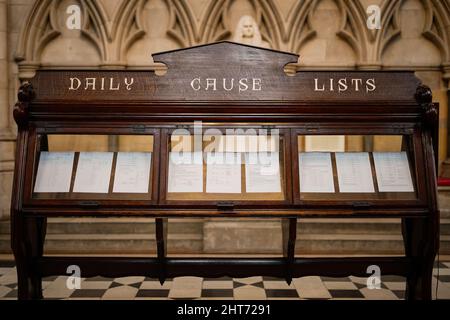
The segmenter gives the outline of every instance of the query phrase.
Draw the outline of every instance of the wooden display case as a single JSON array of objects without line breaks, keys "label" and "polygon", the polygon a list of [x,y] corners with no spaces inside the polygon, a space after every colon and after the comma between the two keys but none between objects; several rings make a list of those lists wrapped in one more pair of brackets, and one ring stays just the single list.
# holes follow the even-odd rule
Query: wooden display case
[{"label": "wooden display case", "polygon": [[[226,42],[213,44],[152,55],[155,61],[165,63],[169,69],[165,75],[157,75],[151,71],[119,71],[42,70],[30,81],[21,86],[14,116],[19,128],[11,214],[12,246],[17,266],[20,299],[42,298],[41,280],[44,276],[64,274],[69,265],[80,265],[83,277],[141,275],[159,278],[162,283],[166,278],[186,275],[210,277],[226,276],[241,277],[257,275],[283,277],[289,282],[295,277],[311,275],[346,276],[365,276],[368,265],[378,265],[383,274],[407,276],[407,299],[430,299],[433,262],[439,245],[439,214],[436,197],[436,165],[438,118],[438,105],[433,104],[430,89],[420,84],[412,72],[318,71],[301,71],[294,75],[285,74],[283,68],[289,63],[297,62],[298,55]],[[167,258],[167,225],[169,217],[282,218],[283,249],[281,258]],[[47,217],[66,217],[71,216],[119,216],[156,218],[157,258],[47,256],[43,254]],[[309,217],[370,218],[401,217],[406,255],[399,257],[363,257],[307,258],[294,255],[298,220]],[[215,167],[209,160],[224,153],[240,161]],[[194,159],[194,153],[200,156],[198,163],[175,162],[181,147],[183,154]],[[330,140],[338,136],[343,143],[314,146],[314,139]],[[373,144],[381,137],[398,143],[387,146]],[[251,159],[262,159],[264,153],[270,164],[251,163]],[[361,143],[350,147],[345,143],[349,138]]]}]

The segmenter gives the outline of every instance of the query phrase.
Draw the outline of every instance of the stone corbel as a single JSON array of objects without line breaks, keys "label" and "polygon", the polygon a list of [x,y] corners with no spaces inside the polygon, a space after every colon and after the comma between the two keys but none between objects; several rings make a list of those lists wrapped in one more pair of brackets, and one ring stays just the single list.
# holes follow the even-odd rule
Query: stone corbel
[{"label": "stone corbel", "polygon": [[40,67],[42,65],[38,62],[32,61],[23,61],[18,63],[18,77],[20,81],[26,81],[33,78],[35,76],[36,72]]},{"label": "stone corbel", "polygon": [[35,92],[33,87],[30,82],[24,82],[21,86],[18,93],[18,101],[15,106],[13,113],[14,118],[16,122],[19,127],[26,127],[28,123],[29,117],[29,103],[33,100],[35,96]]},{"label": "stone corbel", "polygon": [[358,69],[356,70],[367,71],[377,71],[382,70],[382,63],[380,62],[361,62],[363,63],[358,63],[356,67]]},{"label": "stone corbel", "polygon": [[[445,82],[447,85],[447,91],[449,91],[450,93],[450,62],[448,63],[443,65],[443,69],[444,73],[443,78]],[[449,102],[450,104],[450,101]]]}]

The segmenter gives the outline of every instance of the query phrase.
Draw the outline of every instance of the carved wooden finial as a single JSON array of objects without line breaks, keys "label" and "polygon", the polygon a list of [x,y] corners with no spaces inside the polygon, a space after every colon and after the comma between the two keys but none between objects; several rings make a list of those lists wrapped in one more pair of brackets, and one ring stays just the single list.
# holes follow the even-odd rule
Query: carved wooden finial
[{"label": "carved wooden finial", "polygon": [[19,89],[18,96],[18,100],[21,102],[30,102],[35,96],[35,92],[33,87],[31,83],[27,81],[28,82],[24,82]]},{"label": "carved wooden finial", "polygon": [[432,102],[433,98],[432,94],[432,90],[427,86],[422,84],[417,88],[415,96],[417,103],[422,106],[424,118],[424,122],[427,127],[431,129],[438,126],[438,112],[437,105]]},{"label": "carved wooden finial", "polygon": [[415,98],[418,103],[421,104],[427,104],[432,102],[432,91],[428,86],[421,84],[423,85],[418,86],[416,90]]},{"label": "carved wooden finial", "polygon": [[13,113],[14,118],[16,122],[19,126],[23,126],[27,124],[28,120],[28,108],[29,104],[35,97],[35,92],[32,84],[28,82],[24,82],[21,86],[18,93],[18,101],[15,106]]},{"label": "carved wooden finial", "polygon": [[428,103],[423,106],[423,110],[426,124],[429,128],[433,128],[438,126],[439,125],[438,116],[438,112],[437,105],[433,103]]}]

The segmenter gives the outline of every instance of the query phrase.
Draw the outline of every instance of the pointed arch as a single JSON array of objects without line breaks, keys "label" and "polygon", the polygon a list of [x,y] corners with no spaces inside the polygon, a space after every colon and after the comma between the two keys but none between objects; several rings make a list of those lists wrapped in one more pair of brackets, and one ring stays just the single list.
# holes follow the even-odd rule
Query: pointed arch
[{"label": "pointed arch", "polygon": [[[340,33],[338,35],[342,38],[346,38],[357,54],[359,62],[364,62],[369,60],[369,49],[367,44],[370,40],[370,31],[367,27],[367,18],[365,9],[360,1],[348,0],[343,0],[343,9],[347,16],[348,22],[348,26],[346,26],[345,21],[342,25]],[[350,26],[351,30],[347,30]]]},{"label": "pointed arch", "polygon": [[[450,31],[448,27],[450,24],[450,1],[445,2],[438,0],[419,0],[425,9],[426,20],[424,29],[422,35],[436,46],[441,51],[442,61],[450,61]],[[381,30],[376,33],[375,58],[380,61],[385,50],[394,40],[401,36],[400,15],[401,6],[408,0],[393,0],[386,2],[382,10],[383,13]]]},{"label": "pointed arch", "polygon": [[[101,61],[106,64],[118,62],[125,65],[127,53],[134,42],[146,35],[145,25],[141,14],[147,0],[127,0],[120,3],[113,17],[109,18],[101,1],[85,0],[77,0],[82,8],[84,18],[81,33],[98,52]],[[347,42],[356,54],[358,62],[380,64],[383,53],[390,44],[401,35],[401,29],[399,13],[401,6],[407,0],[397,0],[383,1],[381,25],[381,30],[369,30],[366,26],[367,15],[361,1],[347,0],[334,0],[341,13],[341,24],[337,36]],[[184,47],[223,40],[229,38],[233,32],[230,22],[230,7],[238,0],[215,0],[207,3],[200,17],[196,17],[194,8],[188,0],[164,0],[169,10],[169,24],[168,37],[177,42],[180,47]],[[321,0],[305,0],[295,2],[289,10],[289,14],[285,16],[281,13],[280,4],[275,0],[248,0],[254,11],[256,21],[260,27],[263,38],[273,48],[301,53],[300,50],[307,41],[315,37],[316,33],[311,24],[311,15]],[[18,43],[15,58],[24,68],[38,66],[44,49],[63,32],[58,22],[57,14],[59,2],[51,0],[42,0],[35,2],[21,32]],[[420,0],[425,10],[426,22],[422,35],[434,44],[441,53],[443,64],[450,64],[450,0]]]},{"label": "pointed arch", "polygon": [[425,29],[423,33],[424,37],[428,39],[438,47],[441,53],[443,61],[450,61],[450,28],[449,30],[450,22],[450,7],[449,2],[445,3],[441,1],[432,0],[431,3],[427,1],[422,1],[425,8],[426,14],[426,22]]},{"label": "pointed arch", "polygon": [[170,18],[168,34],[179,43],[181,47],[186,47],[191,46],[197,43],[195,14],[189,5],[185,0],[169,0],[168,5],[170,12]]},{"label": "pointed arch", "polygon": [[110,33],[107,27],[107,15],[101,4],[97,1],[84,0],[80,0],[80,3],[83,9],[83,15],[85,18],[83,21],[83,25],[81,29],[81,33],[93,43],[97,48],[103,61],[109,61],[108,44],[108,39],[110,39]]},{"label": "pointed arch", "polygon": [[272,49],[276,49],[278,50],[282,49],[283,37],[282,31],[283,29],[283,19],[281,14],[273,1],[253,0],[252,3],[256,10],[256,20],[260,28],[261,35],[263,36],[263,40],[267,41]]},{"label": "pointed arch", "polygon": [[401,0],[393,0],[391,1],[386,1],[382,8],[381,29],[375,31],[375,37],[374,58],[377,62],[381,63],[381,58],[384,51],[387,46],[401,34],[399,18],[399,10],[401,6]]},{"label": "pointed arch", "polygon": [[15,56],[16,61],[19,62],[27,61],[31,63],[37,63],[43,48],[47,44],[52,40],[61,34],[57,26],[55,19],[55,12],[57,3],[51,0],[43,0],[34,4],[21,32],[18,43]]},{"label": "pointed arch", "polygon": [[113,27],[111,31],[112,38],[116,40],[118,44],[116,48],[116,54],[118,61],[126,61],[126,56],[128,51],[132,44],[143,37],[146,33],[141,17],[141,13],[147,0],[130,0],[122,3],[120,10],[121,14],[116,16],[114,19]]},{"label": "pointed arch", "polygon": [[[347,43],[354,52],[358,63],[367,59],[368,53],[368,49],[366,45],[367,38],[364,15],[364,10],[361,4],[350,0],[342,0],[340,1],[332,0],[337,7],[340,14],[339,29],[336,33],[336,36]],[[290,41],[291,45],[290,50],[301,54],[300,50],[306,42],[312,39],[317,35],[311,23],[314,12],[323,0],[314,0],[302,2],[303,6],[297,6],[294,10],[297,14],[294,20],[290,21],[289,27],[292,32]]]},{"label": "pointed arch", "polygon": [[[49,0],[44,0],[35,2],[20,34],[15,57],[16,61],[24,65],[38,65],[43,51],[46,46],[62,34],[61,29],[57,21],[58,11],[60,2]],[[89,40],[99,53],[101,60],[108,61],[108,55],[107,44],[110,37],[106,27],[107,23],[106,14],[102,7],[96,1],[82,0],[77,0],[81,7],[84,19],[81,29],[82,36]]]},{"label": "pointed arch", "polygon": [[[289,44],[288,50],[294,52],[300,52],[300,48],[310,39],[316,35],[316,32],[311,25],[311,14],[312,10],[317,4],[317,0],[309,0],[307,1],[301,1],[297,3],[293,9],[288,17],[287,23],[284,25],[283,32]],[[289,32],[290,29],[293,32]]]},{"label": "pointed arch", "polygon": [[215,1],[211,1],[199,21],[200,21],[199,25],[196,24],[196,42],[197,44],[213,42],[223,40],[231,35],[231,26],[229,26],[227,18],[228,14],[228,10],[231,4],[231,0],[219,0]]}]

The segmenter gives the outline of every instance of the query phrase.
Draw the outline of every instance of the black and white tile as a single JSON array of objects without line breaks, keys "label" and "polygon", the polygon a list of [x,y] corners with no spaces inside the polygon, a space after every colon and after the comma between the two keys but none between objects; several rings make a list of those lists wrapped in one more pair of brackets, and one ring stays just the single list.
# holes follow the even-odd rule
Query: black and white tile
[{"label": "black and white tile", "polygon": [[[236,300],[288,300],[311,299],[325,300],[332,299],[358,300],[363,299],[388,300],[399,300],[404,298],[405,282],[404,278],[393,276],[382,276],[381,288],[374,290],[367,289],[366,278],[353,277],[335,278],[313,276],[294,279],[289,286],[283,279],[257,276],[243,279],[229,278],[207,279],[196,277],[181,277],[167,280],[162,286],[157,279],[142,277],[107,278],[99,277],[81,279],[81,289],[67,289],[67,276],[54,276],[43,279],[43,294],[45,299],[74,299],[153,300],[169,299]],[[0,261],[0,299],[17,299],[17,278],[14,263],[10,261]],[[438,299],[450,299],[450,262],[445,261],[435,265],[433,281],[433,295],[435,299],[436,287],[438,284]],[[437,277],[439,273],[439,281]]]}]

